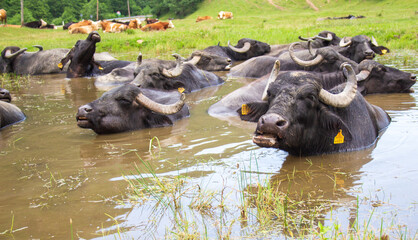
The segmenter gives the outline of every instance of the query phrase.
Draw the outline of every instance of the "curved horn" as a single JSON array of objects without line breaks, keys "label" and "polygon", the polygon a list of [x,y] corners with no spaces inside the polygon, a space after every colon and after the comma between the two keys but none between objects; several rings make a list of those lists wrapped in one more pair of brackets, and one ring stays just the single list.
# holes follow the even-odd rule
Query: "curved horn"
[{"label": "curved horn", "polygon": [[167,105],[158,103],[154,101],[147,97],[141,92],[137,96],[135,100],[147,108],[155,112],[166,115],[173,114],[179,112],[182,108],[185,103],[184,104],[185,95],[186,94],[182,93],[180,100],[173,104]]},{"label": "curved horn", "polygon": [[136,67],[139,67],[142,63],[142,54],[140,51],[137,57]]},{"label": "curved horn", "polygon": [[241,48],[237,48],[231,45],[230,46],[230,41],[228,41],[228,47],[232,50],[239,53],[244,53],[248,51],[251,47],[251,43],[247,42],[245,42],[243,47]]},{"label": "curved horn", "polygon": [[267,91],[270,84],[270,83],[274,82],[278,75],[280,70],[280,61],[278,60],[276,60],[273,67],[270,75],[263,93],[262,96],[262,101],[266,101],[268,100]]},{"label": "curved horn", "polygon": [[33,45],[33,47],[35,47],[39,49],[38,51],[43,51],[43,47],[40,45]]},{"label": "curved horn", "polygon": [[193,65],[195,65],[200,61],[201,57],[202,56],[198,56],[196,55],[190,60],[186,62],[189,63]]},{"label": "curved horn", "polygon": [[312,38],[305,38],[301,36],[298,36],[299,39],[303,41],[308,41],[314,39]]},{"label": "curved horn", "polygon": [[356,75],[357,79],[357,82],[363,81],[368,78],[368,77],[370,73],[370,71],[366,70],[362,70],[361,72]]},{"label": "curved horn", "polygon": [[289,47],[289,54],[293,61],[302,66],[307,67],[316,65],[322,62],[324,58],[322,55],[318,55],[312,60],[305,61],[298,58],[296,56],[294,52],[294,46],[302,44],[299,42],[294,42],[296,43],[292,43]]},{"label": "curved horn", "polygon": [[373,35],[372,38],[371,43],[375,46],[377,46],[375,47],[379,46],[375,38],[374,37]]},{"label": "curved horn", "polygon": [[354,71],[351,65],[347,63],[343,63],[341,66],[345,72],[346,70],[347,72],[347,82],[345,87],[343,91],[337,94],[333,94],[326,90],[322,88],[319,93],[319,99],[324,103],[331,106],[339,108],[347,107],[352,101],[355,97],[357,90],[357,79]]},{"label": "curved horn", "polygon": [[180,76],[183,70],[184,66],[182,59],[183,59],[180,55],[176,54],[173,54],[174,57],[176,57],[176,61],[177,63],[175,68],[173,69],[168,70],[165,68],[162,69],[162,74],[167,77],[170,78],[172,78]]},{"label": "curved horn", "polygon": [[312,46],[312,41],[314,40],[308,40],[308,46],[309,52],[312,56],[316,57],[316,55],[317,55],[315,50],[314,50]]},{"label": "curved horn", "polygon": [[318,35],[314,37],[316,38],[314,39],[320,39],[326,41],[332,41],[333,37],[331,33],[327,33],[327,37],[323,37]]},{"label": "curved horn", "polygon": [[9,59],[14,57],[26,51],[27,49],[28,48],[23,48],[19,50],[14,53],[10,53],[10,50],[6,51],[4,57],[4,58]]},{"label": "curved horn", "polygon": [[342,38],[339,44],[340,47],[344,47],[348,46],[353,42],[350,40],[347,42],[345,42],[345,38],[346,37]]}]

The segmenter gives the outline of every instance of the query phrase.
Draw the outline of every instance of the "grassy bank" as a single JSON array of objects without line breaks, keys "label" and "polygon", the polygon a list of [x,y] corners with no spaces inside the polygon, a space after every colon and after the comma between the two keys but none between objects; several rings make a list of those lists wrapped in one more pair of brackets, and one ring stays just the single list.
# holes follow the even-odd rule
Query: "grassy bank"
[{"label": "grassy bank", "polygon": [[[418,46],[418,13],[418,2],[410,0],[404,1],[366,1],[362,0],[340,1],[331,0],[327,1],[312,1],[320,11],[315,11],[302,0],[287,1],[281,0],[272,1],[275,5],[285,8],[281,11],[267,1],[255,0],[239,0],[235,1],[219,0],[206,0],[201,5],[198,11],[183,19],[174,19],[175,28],[162,32],[143,32],[139,30],[130,30],[124,33],[115,34],[101,33],[102,41],[97,44],[97,52],[107,51],[121,60],[135,60],[138,53],[142,52],[145,58],[153,58],[172,59],[171,54],[175,52],[187,57],[192,51],[220,43],[225,46],[229,40],[234,44],[240,39],[244,37],[252,38],[272,44],[283,44],[296,41],[298,36],[312,36],[323,30],[333,31],[339,36],[351,36],[362,34],[375,37],[381,45],[384,45],[391,49],[407,49],[416,50]],[[15,45],[22,47],[30,47],[36,44],[42,44],[45,49],[58,48],[71,48],[78,39],[85,39],[86,35],[71,35],[65,30],[45,30],[31,29],[1,28],[2,37],[0,41],[0,48]],[[351,20],[331,20],[317,21],[318,18],[346,16],[350,14],[357,16],[362,15],[367,18]],[[234,20],[216,20],[218,10],[225,10],[234,12]],[[214,19],[196,23],[196,16],[210,15]],[[35,47],[28,50],[36,51]]]}]

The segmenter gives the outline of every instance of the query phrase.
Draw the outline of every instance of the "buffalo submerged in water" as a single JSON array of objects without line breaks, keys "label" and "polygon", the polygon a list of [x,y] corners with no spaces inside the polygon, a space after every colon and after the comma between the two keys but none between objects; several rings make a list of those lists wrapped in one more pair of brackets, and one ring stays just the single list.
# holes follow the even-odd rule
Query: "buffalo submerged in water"
[{"label": "buffalo submerged in water", "polygon": [[9,102],[11,102],[11,96],[8,90],[1,88],[0,89],[0,129],[7,126],[17,123],[24,120],[26,118],[24,114],[19,108]]},{"label": "buffalo submerged in water", "polygon": [[139,87],[133,84],[127,84],[115,88],[105,93],[98,99],[79,108],[76,117],[77,125],[82,128],[87,128],[91,129],[98,134],[108,134],[147,128],[170,126],[176,121],[189,116],[189,110],[184,101],[184,95],[176,91],[167,91],[147,89]]},{"label": "buffalo submerged in water", "polygon": [[379,107],[369,104],[357,90],[357,79],[354,71],[349,64],[343,64],[347,77],[347,83],[338,85],[329,91],[325,90],[316,76],[307,72],[293,71],[278,75],[274,82],[269,84],[266,92],[267,102],[261,102],[254,104],[248,104],[246,111],[251,111],[251,108],[259,108],[258,114],[260,115],[253,141],[261,147],[270,147],[282,149],[293,155],[312,155],[337,152],[353,151],[370,147],[376,140],[380,131],[388,126],[390,122],[390,118],[386,112]]}]

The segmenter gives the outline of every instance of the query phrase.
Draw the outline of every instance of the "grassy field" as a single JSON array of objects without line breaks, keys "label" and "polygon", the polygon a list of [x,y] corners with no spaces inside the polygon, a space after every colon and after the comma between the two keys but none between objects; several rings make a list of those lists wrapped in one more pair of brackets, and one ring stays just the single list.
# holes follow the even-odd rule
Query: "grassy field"
[{"label": "grassy field", "polygon": [[[411,0],[400,1],[380,0],[344,0],[312,0],[319,11],[315,11],[307,5],[304,0],[295,0],[291,1],[283,0],[238,0],[234,1],[224,0],[205,0],[197,11],[184,19],[176,19],[172,21],[176,27],[163,32],[143,32],[139,30],[132,30],[122,33],[101,33],[102,41],[97,44],[97,52],[107,51],[121,60],[135,60],[138,53],[141,52],[145,58],[153,58],[172,59],[171,54],[175,52],[187,56],[195,50],[218,44],[226,45],[229,39],[233,45],[240,39],[246,37],[266,42],[272,44],[283,44],[298,41],[297,36],[312,36],[323,30],[334,31],[339,37],[363,34],[375,37],[380,45],[383,45],[391,49],[407,49],[416,50],[418,46],[418,2]],[[71,35],[66,31],[60,29],[52,30],[1,28],[2,37],[0,41],[0,48],[12,45],[22,47],[28,47],[30,51],[37,51],[30,46],[37,44],[43,45],[45,49],[58,48],[71,48],[78,39],[85,39],[86,35]],[[318,18],[346,16],[350,14],[357,16],[362,15],[367,18],[352,20],[333,20],[317,21]],[[234,20],[216,20],[218,10],[232,11],[234,15]],[[214,19],[196,23],[196,16],[210,15]],[[281,11],[269,2],[285,9]]]}]

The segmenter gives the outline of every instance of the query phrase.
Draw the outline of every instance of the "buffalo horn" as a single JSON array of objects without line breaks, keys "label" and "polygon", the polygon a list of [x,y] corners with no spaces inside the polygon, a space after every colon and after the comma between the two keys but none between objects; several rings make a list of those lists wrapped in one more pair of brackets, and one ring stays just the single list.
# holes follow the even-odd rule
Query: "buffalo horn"
[{"label": "buffalo horn", "polygon": [[190,60],[186,62],[189,63],[193,65],[195,65],[200,61],[201,57],[201,56],[196,55]]},{"label": "buffalo horn", "polygon": [[230,46],[230,41],[228,41],[228,47],[232,50],[239,53],[244,53],[248,51],[251,47],[251,43],[247,42],[245,42],[243,47],[241,48],[237,48],[231,45]]},{"label": "buffalo horn", "polygon": [[164,115],[168,115],[173,114],[179,112],[182,108],[184,104],[185,95],[186,94],[182,93],[180,100],[173,104],[167,105],[158,103],[145,96],[143,93],[139,93],[136,98],[136,101],[144,106],[149,109],[153,111]]},{"label": "buffalo horn", "polygon": [[43,51],[43,47],[40,45],[33,45],[33,47],[35,47],[39,49],[38,51]]},{"label": "buffalo horn", "polygon": [[5,53],[4,57],[7,59],[9,59],[14,57],[26,51],[27,49],[28,48],[23,48],[13,53],[10,53],[10,50],[7,50]]},{"label": "buffalo horn", "polygon": [[313,50],[312,44],[313,40],[308,40],[308,46],[309,52],[312,56],[316,56],[316,51]]},{"label": "buffalo horn", "polygon": [[356,75],[357,79],[358,82],[367,79],[370,73],[370,71],[366,70],[362,70],[361,72]]},{"label": "buffalo horn", "polygon": [[357,90],[357,78],[355,73],[351,65],[347,63],[344,63],[341,65],[347,73],[346,75],[347,81],[346,85],[343,91],[337,94],[330,93],[329,91],[325,90],[322,88],[319,93],[319,99],[324,103],[331,106],[339,108],[347,107],[352,101],[355,97]]},{"label": "buffalo horn", "polygon": [[165,76],[169,78],[172,78],[180,76],[183,70],[184,66],[183,61],[181,56],[177,54],[173,54],[173,55],[176,59],[176,61],[177,63],[175,68],[173,69],[168,70],[164,68],[163,67],[162,74]]},{"label": "buffalo horn", "polygon": [[350,40],[347,41],[349,42],[345,42],[345,38],[346,40],[345,36],[344,38],[342,38],[339,44],[340,47],[344,47],[348,46],[353,42]]},{"label": "buffalo horn", "polygon": [[142,63],[142,54],[140,51],[137,57],[136,67],[139,67]]},{"label": "buffalo horn", "polygon": [[302,44],[299,42],[294,42],[296,43],[292,43],[289,47],[289,52],[290,56],[294,62],[302,66],[307,67],[316,65],[322,62],[324,58],[322,55],[317,55],[313,60],[309,60],[307,61],[297,58],[294,52],[294,46]]},{"label": "buffalo horn", "polygon": [[266,101],[268,100],[267,91],[270,84],[270,83],[274,82],[277,77],[280,70],[280,61],[278,60],[276,60],[271,72],[271,73],[268,80],[262,96],[262,101]]},{"label": "buffalo horn", "polygon": [[378,47],[379,46],[375,38],[374,37],[373,35],[372,37],[372,41],[371,42],[374,46]]},{"label": "buffalo horn", "polygon": [[318,35],[314,37],[316,38],[314,39],[320,39],[326,41],[332,41],[333,37],[331,33],[329,33],[328,32],[327,37],[323,37]]}]

